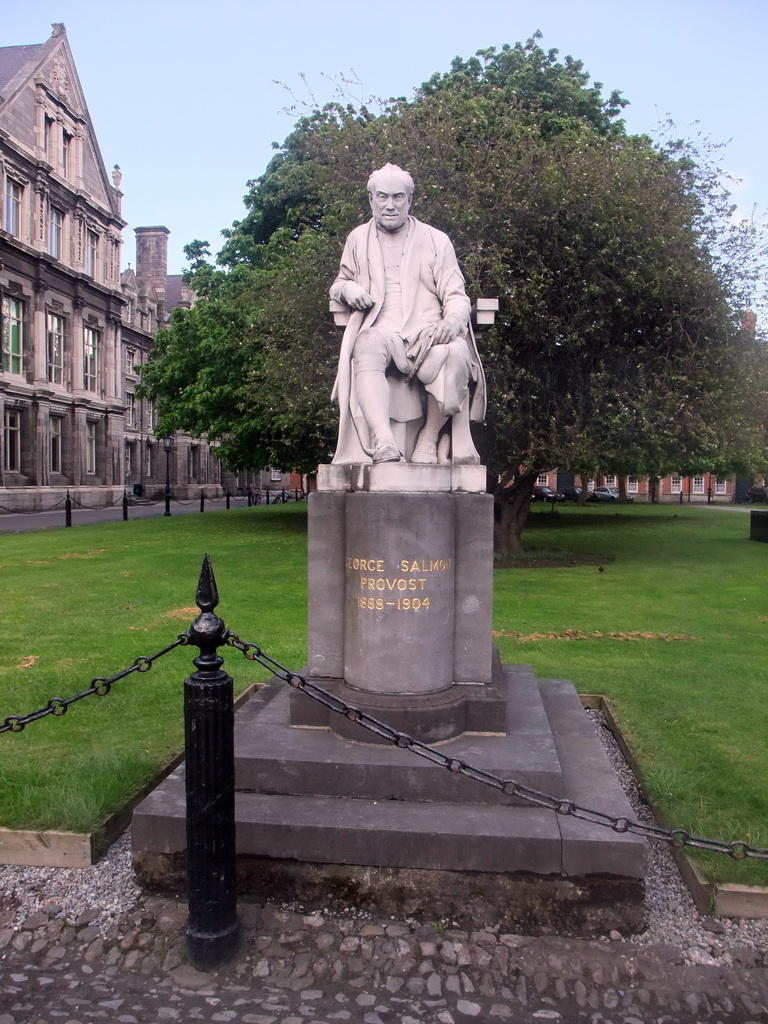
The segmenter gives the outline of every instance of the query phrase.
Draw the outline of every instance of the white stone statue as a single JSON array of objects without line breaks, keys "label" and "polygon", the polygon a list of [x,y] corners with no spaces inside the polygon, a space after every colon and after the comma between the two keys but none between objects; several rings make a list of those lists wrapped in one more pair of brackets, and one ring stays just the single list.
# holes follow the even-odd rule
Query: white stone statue
[{"label": "white stone statue", "polygon": [[331,301],[351,311],[343,339],[333,397],[340,407],[339,435],[334,464],[395,462],[472,464],[481,462],[470,435],[469,420],[482,421],[485,415],[485,381],[470,324],[470,304],[452,244],[446,235],[409,215],[414,186],[411,175],[391,163],[372,173],[367,185],[373,220],[351,231],[344,249],[339,273],[330,290]]}]

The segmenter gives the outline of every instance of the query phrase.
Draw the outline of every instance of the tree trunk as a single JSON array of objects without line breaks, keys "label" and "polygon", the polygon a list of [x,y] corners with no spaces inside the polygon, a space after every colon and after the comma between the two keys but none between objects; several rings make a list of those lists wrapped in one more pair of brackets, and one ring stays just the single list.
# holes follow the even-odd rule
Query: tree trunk
[{"label": "tree trunk", "polygon": [[581,492],[579,495],[577,502],[577,506],[584,506],[589,496],[587,485],[589,479],[589,475],[587,471],[574,473],[574,482],[577,475],[580,482]]},{"label": "tree trunk", "polygon": [[522,553],[521,535],[529,514],[532,490],[538,475],[538,470],[526,470],[518,476],[515,476],[512,483],[505,487],[498,488],[495,494],[494,545],[496,554],[507,556]]}]

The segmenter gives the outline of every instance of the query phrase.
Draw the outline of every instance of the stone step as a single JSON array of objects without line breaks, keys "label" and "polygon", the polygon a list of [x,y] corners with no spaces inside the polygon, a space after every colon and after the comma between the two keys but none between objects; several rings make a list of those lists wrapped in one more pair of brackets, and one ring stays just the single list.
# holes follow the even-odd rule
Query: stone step
[{"label": "stone step", "polygon": [[[555,814],[537,808],[425,803],[397,800],[382,801],[321,796],[294,796],[240,792],[236,793],[237,856],[292,859],[307,862],[492,872],[535,871],[546,874],[560,874],[562,867],[562,839]],[[187,843],[183,765],[167,779],[162,791],[156,790],[134,815],[132,831],[133,848],[148,848],[167,854],[183,851]]]},{"label": "stone step", "polygon": [[[258,703],[251,701],[235,716],[236,788],[261,793],[276,793],[405,801],[453,801],[461,803],[496,804],[524,803],[486,785],[452,772],[406,749],[366,742],[369,734],[358,725],[354,727],[360,740],[341,737],[324,728],[303,728],[290,724],[290,703],[297,698],[313,706],[313,700],[275,680],[260,691]],[[563,772],[537,682],[532,672],[518,671],[519,666],[502,666],[508,705],[495,734],[466,734],[438,744],[437,750],[504,779],[510,778],[558,797],[563,793]]]}]

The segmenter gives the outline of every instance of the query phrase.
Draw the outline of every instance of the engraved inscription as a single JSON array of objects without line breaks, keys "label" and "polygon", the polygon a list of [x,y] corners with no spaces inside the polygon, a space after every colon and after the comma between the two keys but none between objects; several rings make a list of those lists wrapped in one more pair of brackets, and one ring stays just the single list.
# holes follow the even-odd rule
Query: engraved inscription
[{"label": "engraved inscription", "polygon": [[452,558],[426,558],[420,559],[404,558],[391,565],[384,564],[387,560],[366,555],[350,556],[345,559],[345,569],[358,574],[357,583],[358,594],[354,602],[355,607],[367,611],[384,611],[412,612],[425,611],[430,608],[429,585],[432,574],[444,572],[453,569]]}]

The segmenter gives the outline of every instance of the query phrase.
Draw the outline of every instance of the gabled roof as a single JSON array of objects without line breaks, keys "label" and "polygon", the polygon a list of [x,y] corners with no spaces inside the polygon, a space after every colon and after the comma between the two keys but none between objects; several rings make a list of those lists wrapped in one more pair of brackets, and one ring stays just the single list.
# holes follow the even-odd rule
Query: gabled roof
[{"label": "gabled roof", "polygon": [[[6,88],[18,75],[21,80],[25,80],[40,60],[45,44],[34,44],[32,45],[24,45],[0,47],[0,99],[5,99]],[[25,69],[29,65],[30,71],[22,75],[18,73]]]},{"label": "gabled roof", "polygon": [[[52,104],[59,107],[84,127],[83,161],[85,188],[92,197],[122,223],[117,196],[108,175],[100,151],[63,24],[54,24],[51,37],[42,44],[0,47],[0,123],[30,124],[29,114],[32,102],[31,91],[42,86]],[[22,139],[15,135],[15,143],[32,158],[34,152],[34,138]],[[11,110],[17,106],[22,113],[14,119]]]},{"label": "gabled roof", "polygon": [[168,275],[166,279],[166,304],[168,312],[179,306],[191,307],[195,302],[196,297],[194,292],[183,280],[183,275]]}]

